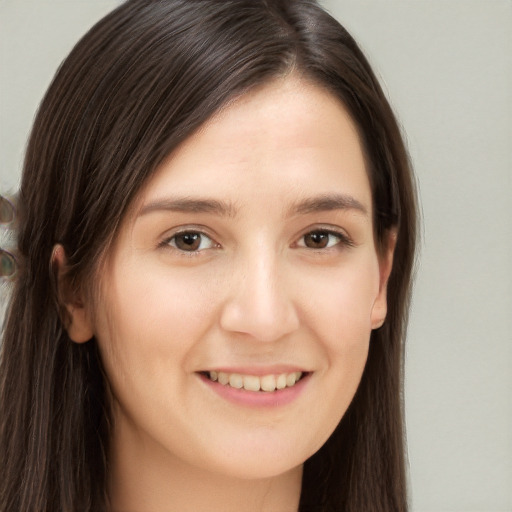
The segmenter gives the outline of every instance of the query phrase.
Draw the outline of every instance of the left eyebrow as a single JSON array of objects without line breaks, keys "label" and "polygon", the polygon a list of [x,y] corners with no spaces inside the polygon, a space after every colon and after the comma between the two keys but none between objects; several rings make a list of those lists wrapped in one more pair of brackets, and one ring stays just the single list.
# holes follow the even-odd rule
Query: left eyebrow
[{"label": "left eyebrow", "polygon": [[325,211],[340,210],[353,210],[362,214],[368,217],[368,210],[362,203],[352,196],[343,194],[327,194],[305,199],[292,205],[288,212],[288,217],[297,214],[306,214]]}]

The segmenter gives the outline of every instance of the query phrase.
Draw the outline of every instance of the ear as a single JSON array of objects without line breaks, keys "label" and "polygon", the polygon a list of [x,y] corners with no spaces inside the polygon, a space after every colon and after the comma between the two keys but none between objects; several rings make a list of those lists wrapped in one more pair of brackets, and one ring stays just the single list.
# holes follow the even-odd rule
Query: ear
[{"label": "ear", "polygon": [[94,334],[92,327],[83,299],[78,292],[71,290],[70,285],[66,277],[66,273],[67,261],[64,249],[62,245],[58,244],[54,246],[51,259],[52,265],[57,271],[58,295],[59,301],[64,307],[68,314],[62,319],[70,339],[76,343],[84,343],[90,340]]},{"label": "ear", "polygon": [[371,325],[372,329],[380,328],[384,323],[387,313],[387,286],[390,274],[392,269],[394,252],[396,244],[397,236],[396,230],[392,230],[388,232],[385,243],[385,249],[379,256],[379,289],[378,294],[374,302],[371,313]]}]

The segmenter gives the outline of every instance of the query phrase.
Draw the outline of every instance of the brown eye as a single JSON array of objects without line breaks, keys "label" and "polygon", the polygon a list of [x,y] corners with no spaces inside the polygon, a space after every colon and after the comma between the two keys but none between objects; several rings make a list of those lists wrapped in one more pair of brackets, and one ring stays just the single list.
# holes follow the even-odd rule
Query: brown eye
[{"label": "brown eye", "polygon": [[304,247],[312,249],[324,249],[332,247],[338,245],[346,240],[344,236],[338,233],[322,230],[313,231],[303,236],[301,242],[297,245]]},{"label": "brown eye", "polygon": [[188,252],[198,252],[205,249],[212,248],[214,245],[213,241],[207,236],[205,234],[197,232],[183,232],[175,235],[169,239],[168,244],[173,247],[181,251]]},{"label": "brown eye", "polygon": [[327,247],[329,240],[329,233],[323,232],[313,232],[305,235],[304,240],[306,247],[311,248],[323,248]]}]

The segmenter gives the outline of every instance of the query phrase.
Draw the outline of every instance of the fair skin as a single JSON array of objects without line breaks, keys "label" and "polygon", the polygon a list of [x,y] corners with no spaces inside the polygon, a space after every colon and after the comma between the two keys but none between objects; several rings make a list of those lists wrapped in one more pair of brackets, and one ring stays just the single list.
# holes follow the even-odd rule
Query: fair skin
[{"label": "fair skin", "polygon": [[[291,75],[250,92],[223,110],[169,156],[144,188],[122,226],[101,278],[101,300],[96,306],[82,301],[68,302],[70,338],[80,343],[96,336],[111,389],[114,420],[111,455],[110,491],[113,511],[136,512],[238,511],[292,512],[298,509],[303,463],[323,445],[341,419],[356,392],[367,357],[370,333],[384,322],[386,311],[386,285],[392,263],[393,242],[379,258],[374,241],[371,192],[360,142],[354,124],[339,101],[326,92]],[[273,391],[251,390],[253,385],[283,388]],[[59,249],[54,256],[62,268],[66,257]],[[219,371],[227,375],[229,383],[220,383]],[[302,378],[293,385],[295,371]]]}]

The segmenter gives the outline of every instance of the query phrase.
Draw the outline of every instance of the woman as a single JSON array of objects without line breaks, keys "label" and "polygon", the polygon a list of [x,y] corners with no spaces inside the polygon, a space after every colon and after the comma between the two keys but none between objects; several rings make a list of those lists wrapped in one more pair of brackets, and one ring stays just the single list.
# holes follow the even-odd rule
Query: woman
[{"label": "woman", "polygon": [[401,396],[403,348],[415,241],[415,204],[411,170],[394,116],[365,58],[347,32],[313,1],[129,0],[101,21],[80,41],[63,64],[42,103],[29,141],[19,199],[18,272],[5,328],[0,376],[0,456],[4,464],[0,487],[0,511],[194,510],[335,511],[407,510]]}]

